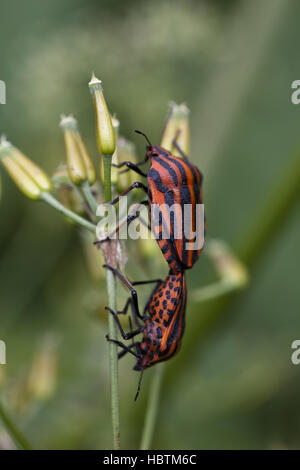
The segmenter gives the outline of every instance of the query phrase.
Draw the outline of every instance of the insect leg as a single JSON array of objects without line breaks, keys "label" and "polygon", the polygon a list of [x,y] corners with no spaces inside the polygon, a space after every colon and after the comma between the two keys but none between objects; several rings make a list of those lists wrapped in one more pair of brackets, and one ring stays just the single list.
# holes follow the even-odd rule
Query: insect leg
[{"label": "insect leg", "polygon": [[[122,347],[123,350],[130,353],[134,355],[135,357],[140,358],[141,356],[136,353],[135,352],[131,350],[132,345],[129,346],[129,347],[125,345],[121,342],[120,341],[109,338],[109,337],[107,334],[106,337],[107,341],[111,342],[118,345],[118,346]],[[124,352],[123,356],[125,354]]]},{"label": "insect leg", "polygon": [[133,286],[138,285],[148,284],[153,283],[157,283],[157,284],[162,282],[162,280],[160,279],[154,279],[152,280],[138,281],[132,282],[132,284]]},{"label": "insect leg", "polygon": [[[126,161],[119,164],[113,164],[114,167],[118,168],[122,168],[123,166],[127,166],[127,169],[123,171],[126,172],[129,170],[129,169],[134,171],[142,176],[147,177],[147,174],[140,170],[138,166],[138,164],[135,164],[129,161]],[[141,163],[142,165],[142,162]]]},{"label": "insect leg", "polygon": [[175,135],[174,140],[173,138],[172,144],[177,150],[180,154],[184,160],[189,160],[187,155],[186,155],[178,144],[177,141],[179,135],[181,131],[179,130],[178,130]]},{"label": "insect leg", "polygon": [[[146,152],[146,154],[144,160],[141,161],[134,164],[132,162],[129,161],[123,162],[119,164],[114,164],[112,165],[118,168],[122,168],[124,166],[129,166],[130,164],[130,168],[127,169],[123,172],[129,171],[129,169],[133,169],[135,171],[136,171],[136,167],[143,165],[149,160],[149,157]],[[150,141],[146,135],[146,134],[138,130],[135,130],[136,133],[143,135],[146,139],[149,145],[152,147]],[[133,164],[134,165],[134,169],[133,166]]]},{"label": "insect leg", "polygon": [[135,396],[134,401],[136,401],[139,395],[141,387],[141,385],[143,374],[144,371],[142,370],[140,374],[140,376],[137,389]]},{"label": "insect leg", "polygon": [[108,265],[102,265],[105,267],[110,270],[118,277],[125,287],[126,287],[130,290],[132,298],[132,308],[133,314],[135,313],[137,317],[143,320],[144,318],[140,313],[138,304],[138,300],[137,293],[133,286],[131,282],[129,281],[120,273],[114,268]]},{"label": "insect leg", "polygon": [[[138,342],[134,342],[133,337],[132,339],[132,343],[131,347],[134,347],[135,345],[136,352],[137,354],[142,355],[141,352],[140,347]],[[132,331],[133,330],[131,318],[129,316],[129,321],[130,331]],[[134,316],[137,326],[140,326],[137,317],[135,313]],[[133,310],[132,308],[132,312],[133,314]]]},{"label": "insect leg", "polygon": [[[158,285],[161,281],[162,283],[161,279],[157,279],[146,281],[141,281],[131,282],[124,277],[119,271],[114,268],[106,264],[102,266],[108,269],[109,269],[118,277],[125,287],[126,287],[130,290],[132,298],[131,297],[132,303],[132,310],[133,316],[137,315],[136,316],[141,319],[144,320],[145,316],[145,312],[144,310],[143,317],[140,313],[138,303],[137,293],[133,286],[134,285],[144,284],[149,283],[155,283]],[[150,299],[157,286],[155,286],[155,287],[149,298]],[[139,324],[138,320],[136,324]],[[148,305],[146,305],[145,310],[147,306]]]},{"label": "insect leg", "polygon": [[139,188],[144,190],[146,194],[148,194],[148,190],[147,186],[140,182],[135,182],[130,186],[123,192],[117,197],[112,201],[106,204],[113,205],[114,205],[118,203],[121,197],[125,196],[127,194],[134,189]]},{"label": "insect leg", "polygon": [[[123,310],[117,312],[118,316],[120,314],[126,314],[128,310],[129,305],[131,306],[132,314],[133,317],[138,328],[139,328],[142,326],[139,321],[138,319],[138,315],[136,311],[132,301],[132,297],[129,297],[125,305]],[[129,316],[130,329],[132,332],[132,328],[131,319]]]},{"label": "insect leg", "polygon": [[144,200],[146,201],[140,201],[142,202],[136,204],[136,206],[132,211],[127,217],[127,218],[120,223],[106,238],[93,242],[94,246],[102,243],[108,240],[118,233],[120,229],[124,224],[128,224],[140,216],[137,212],[141,206],[149,204],[148,200]]},{"label": "insect leg", "polygon": [[[135,357],[139,357],[141,356],[139,347],[139,343],[133,341],[133,335],[132,338],[132,344],[129,346],[124,345],[124,344],[117,340],[114,340],[110,339],[108,335],[106,335],[106,339],[109,341],[114,342],[118,345],[124,349],[122,351],[118,353],[118,359],[122,358],[125,355],[129,352],[135,356]],[[123,310],[116,313],[120,314],[126,314],[129,306],[132,302],[131,298],[130,297],[127,301]],[[129,316],[130,333],[134,332],[133,331],[131,318]],[[134,347],[136,351],[136,354],[133,353],[132,350]],[[140,326],[139,323],[138,326]],[[119,326],[119,321],[118,324]]]},{"label": "insect leg", "polygon": [[126,334],[122,326],[118,317],[117,313],[109,307],[107,306],[104,308],[109,311],[113,316],[118,327],[123,338],[123,339],[127,340],[132,338],[140,333],[143,329],[143,327],[141,326],[137,329]]},{"label": "insect leg", "polygon": [[[153,234],[154,238],[156,238],[155,232],[152,229],[151,225],[144,220],[143,217],[139,216],[139,219],[144,226],[147,227],[150,233]],[[149,206],[149,201],[147,201],[148,203]]]},{"label": "insect leg", "polygon": [[131,306],[131,297],[129,297],[126,302],[124,307],[123,310],[117,311],[118,316],[120,314],[125,314],[123,315],[127,314],[128,308],[130,304]]},{"label": "insect leg", "polygon": [[[120,359],[124,356],[129,352],[132,353],[131,349],[138,348],[136,347],[140,344],[137,342],[135,343],[133,343],[125,349],[124,347],[123,350],[118,353],[118,359]],[[136,357],[140,357],[140,354],[139,356],[137,352],[136,356],[134,353],[135,358]],[[126,345],[122,345],[122,347],[124,346]],[[130,351],[127,350],[129,349]]]}]

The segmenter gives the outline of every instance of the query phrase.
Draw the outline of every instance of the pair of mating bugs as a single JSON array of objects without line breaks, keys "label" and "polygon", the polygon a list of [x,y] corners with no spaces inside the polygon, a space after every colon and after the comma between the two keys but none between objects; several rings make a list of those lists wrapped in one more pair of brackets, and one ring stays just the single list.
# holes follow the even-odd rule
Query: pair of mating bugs
[{"label": "pair of mating bugs", "polygon": [[[119,357],[124,356],[128,351],[138,359],[133,369],[142,372],[147,368],[157,363],[168,359],[174,355],[180,348],[185,325],[185,315],[187,292],[185,277],[185,270],[191,268],[200,256],[201,249],[188,249],[186,234],[179,238],[174,237],[176,219],[170,212],[162,210],[159,222],[154,228],[156,238],[163,255],[169,266],[169,273],[165,280],[139,281],[131,284],[121,273],[106,264],[105,267],[111,270],[131,292],[131,296],[127,301],[123,310],[116,312],[106,307],[114,317],[124,340],[132,340],[132,344],[126,345],[119,341],[107,337],[108,341],[113,341],[122,348]],[[202,175],[181,151],[174,139],[174,143],[183,158],[176,157],[166,150],[159,146],[152,146],[147,136],[139,131],[135,131],[145,136],[147,143],[145,160],[136,164],[126,161],[116,166],[120,168],[125,166],[143,176],[147,177],[148,187],[140,182],[133,183],[130,187],[109,204],[116,204],[120,198],[136,188],[142,188],[147,194],[148,198],[147,203],[150,207],[155,204],[162,208],[177,204],[181,209],[180,223],[183,223],[186,207],[191,208],[191,216],[189,220],[191,233],[195,233],[196,227],[196,214],[197,206],[202,203]],[[155,282],[156,285],[149,298],[142,314],[140,313],[135,285]],[[130,305],[136,328],[126,334],[122,328],[118,315],[127,313]],[[150,159],[150,166],[146,175],[139,167]],[[140,333],[144,335],[140,342],[134,342],[133,338]],[[168,238],[163,238],[163,226],[168,228]],[[128,223],[138,216],[131,213],[127,219]]]}]

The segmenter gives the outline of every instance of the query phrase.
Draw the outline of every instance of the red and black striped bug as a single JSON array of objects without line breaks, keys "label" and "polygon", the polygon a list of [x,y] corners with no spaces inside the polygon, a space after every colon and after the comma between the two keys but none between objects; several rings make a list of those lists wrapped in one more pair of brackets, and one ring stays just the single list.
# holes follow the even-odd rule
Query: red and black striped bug
[{"label": "red and black striped bug", "polygon": [[[167,360],[176,354],[180,348],[185,325],[185,315],[187,292],[184,271],[176,273],[169,273],[165,280],[141,281],[135,283],[131,283],[121,274],[115,269],[107,265],[104,266],[112,271],[131,292],[131,296],[126,303],[122,311],[115,312],[108,307],[106,307],[114,317],[124,340],[129,340],[142,333],[144,338],[139,342],[134,342],[128,346],[117,340],[110,339],[107,335],[108,340],[113,342],[120,346],[123,350],[119,353],[119,358],[130,352],[138,359],[133,369],[141,372],[159,362]],[[149,299],[141,316],[139,309],[137,295],[134,285],[149,283],[156,282],[156,286],[151,294]],[[135,330],[125,333],[118,318],[118,314],[126,314],[130,305],[136,326]],[[139,391],[139,387],[135,398],[136,399]]]},{"label": "red and black striped bug", "polygon": [[[202,197],[202,182],[203,178],[200,172],[181,151],[176,142],[176,137],[173,144],[182,154],[182,158],[176,157],[166,150],[159,146],[153,146],[145,134],[139,131],[135,131],[145,136],[147,140],[146,155],[144,160],[136,164],[128,161],[115,165],[119,168],[124,166],[146,177],[148,181],[148,187],[140,182],[136,182],[109,204],[115,204],[124,196],[134,189],[139,188],[143,189],[148,195],[148,200],[143,202],[149,204],[150,209],[156,207],[159,213],[159,218],[155,220],[155,214],[151,213],[152,228],[162,252],[173,273],[182,271],[191,268],[200,256],[205,234],[196,234],[201,213]],[[151,163],[147,174],[141,171],[139,166],[145,164],[149,159]],[[127,223],[137,217],[136,213],[131,213],[127,219]],[[192,243],[195,238],[203,241],[197,245]],[[190,248],[191,243],[194,248]]]}]

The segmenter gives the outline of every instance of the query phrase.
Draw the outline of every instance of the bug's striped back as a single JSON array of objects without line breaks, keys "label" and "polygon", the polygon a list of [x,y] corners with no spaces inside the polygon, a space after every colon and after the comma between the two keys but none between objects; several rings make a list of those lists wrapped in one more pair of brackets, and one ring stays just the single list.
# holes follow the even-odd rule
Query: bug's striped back
[{"label": "bug's striped back", "polygon": [[[199,170],[186,159],[176,157],[161,147],[158,146],[148,147],[149,156],[151,154],[151,165],[147,175],[149,186],[149,196],[151,208],[155,203],[161,210],[161,216],[158,224],[154,224],[154,231],[159,245],[165,258],[173,272],[191,268],[200,256],[202,246],[196,249],[190,249],[187,244],[192,241],[193,237],[188,235],[196,232],[197,216],[197,212],[202,202],[202,176]],[[169,239],[164,237],[164,228],[170,235]],[[171,213],[167,209],[173,206],[176,209]]]},{"label": "bug's striped back", "polygon": [[155,288],[145,308],[145,328],[143,334],[143,338],[140,344],[140,349],[142,356],[137,362],[134,368],[136,370],[142,370],[151,366],[158,362],[163,361],[168,359],[178,352],[180,348],[185,325],[186,291],[185,275],[183,271],[175,274],[169,274],[166,279]]}]

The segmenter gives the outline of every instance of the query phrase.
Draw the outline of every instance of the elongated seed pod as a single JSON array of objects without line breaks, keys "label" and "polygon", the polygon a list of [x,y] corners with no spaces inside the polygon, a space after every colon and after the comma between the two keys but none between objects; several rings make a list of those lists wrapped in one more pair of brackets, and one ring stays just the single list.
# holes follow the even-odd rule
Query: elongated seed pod
[{"label": "elongated seed pod", "polygon": [[83,141],[78,128],[77,120],[71,115],[67,116],[63,115],[61,117],[60,126],[64,133],[65,144],[68,173],[71,180],[74,184],[79,185],[85,181],[88,180],[90,184],[94,184],[96,179],[96,172],[91,158]]},{"label": "elongated seed pod", "polygon": [[79,132],[77,131],[75,134],[79,148],[85,166],[88,182],[92,185],[95,183],[96,179],[96,174],[94,166],[90,156],[85,145]]},{"label": "elongated seed pod", "polygon": [[175,119],[177,119],[176,142],[178,147],[172,145],[172,149],[171,151],[173,155],[179,157],[183,157],[178,148],[187,156],[190,156],[190,135],[189,114],[190,112],[188,107],[184,103],[178,106],[175,112]]},{"label": "elongated seed pod", "polygon": [[178,106],[175,102],[170,102],[169,105],[169,109],[168,113],[162,133],[160,145],[164,148],[169,151],[172,151],[173,145],[173,140],[176,134],[176,132],[178,128],[178,123],[176,118],[174,118],[174,113]]},{"label": "elongated seed pod", "polygon": [[74,184],[78,185],[87,180],[87,174],[86,170],[80,151],[78,143],[74,136],[73,131],[70,129],[66,128],[64,132],[65,145],[66,149],[66,157],[69,176],[71,180]]},{"label": "elongated seed pod", "polygon": [[93,74],[89,85],[93,98],[95,111],[96,123],[96,131],[98,147],[100,153],[104,155],[113,155],[116,146],[115,141],[115,135],[109,111],[104,97],[102,85],[100,80]]},{"label": "elongated seed pod", "polygon": [[[118,169],[114,166],[112,165],[117,165],[119,162],[119,149],[118,145],[119,129],[120,124],[118,120],[114,115],[111,119],[113,128],[114,129],[116,145],[115,150],[112,156],[111,177],[111,183],[113,184],[117,184],[119,179],[121,175],[119,174]],[[100,180],[103,185],[104,181],[104,163],[103,158],[101,158],[100,163]]]},{"label": "elongated seed pod", "polygon": [[38,199],[41,193],[41,189],[36,183],[23,169],[11,156],[3,156],[1,159],[1,163],[16,185],[25,195],[31,199],[36,200]]},{"label": "elongated seed pod", "polygon": [[30,175],[30,176],[39,187],[44,191],[51,191],[52,187],[51,181],[47,174],[37,165],[27,157],[18,149],[12,146],[11,153],[12,158],[16,161],[23,170]]},{"label": "elongated seed pod", "polygon": [[174,140],[176,141],[177,145],[186,156],[190,156],[190,140],[189,117],[189,108],[184,104],[178,105],[171,101],[168,114],[163,131],[161,139],[161,147],[171,152],[174,156],[178,157],[182,157],[182,155],[176,146],[174,146]]}]

